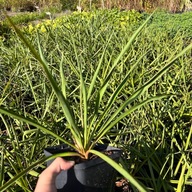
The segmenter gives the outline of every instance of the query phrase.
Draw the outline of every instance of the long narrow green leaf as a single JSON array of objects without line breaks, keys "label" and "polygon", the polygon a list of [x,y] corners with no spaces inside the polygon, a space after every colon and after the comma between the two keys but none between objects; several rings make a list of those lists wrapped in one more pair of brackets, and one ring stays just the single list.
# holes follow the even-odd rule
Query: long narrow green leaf
[{"label": "long narrow green leaf", "polygon": [[[20,180],[16,180],[15,183],[22,188],[23,191],[27,192],[31,192],[31,190],[27,189],[29,188],[25,186]],[[8,176],[12,179],[14,177],[12,173],[8,172],[7,171]]]},{"label": "long narrow green leaf", "polygon": [[49,108],[52,104],[55,96],[53,89],[51,93],[52,94],[50,94],[48,99],[47,102],[49,105],[46,105],[42,116],[41,118],[43,119],[46,115],[47,111],[48,113]]},{"label": "long narrow green leaf", "polygon": [[79,70],[80,84],[80,107],[84,106],[83,107],[83,109],[81,109],[82,126],[83,130],[84,142],[84,149],[86,146],[88,141],[88,137],[87,133],[88,135],[87,123],[87,119],[88,109],[87,92],[83,76],[83,72],[82,65],[79,60],[74,38],[72,36],[73,46],[74,50],[76,59],[78,66]]},{"label": "long narrow green leaf", "polygon": [[133,185],[141,192],[147,192],[147,190],[135,179],[123,168],[120,165],[110,158],[102,153],[92,149],[91,151],[90,149],[90,152],[98,156],[108,163],[110,165],[115,169],[122,175]]},{"label": "long narrow green leaf", "polygon": [[74,148],[76,147],[69,142],[53,132],[43,126],[37,122],[35,120],[31,119],[28,118],[18,114],[11,110],[8,110],[0,106],[0,113],[10,116],[13,118],[17,119],[21,121],[29,124],[35,127],[36,127],[42,131],[46,133],[63,142]]},{"label": "long narrow green leaf", "polygon": [[175,191],[179,192],[182,192],[184,187],[185,174],[187,165],[187,162],[185,162],[182,166],[182,168],[179,180],[177,186],[177,190]]},{"label": "long narrow green leaf", "polygon": [[[127,116],[131,113],[140,108],[146,104],[152,101],[159,100],[164,98],[168,96],[169,95],[159,95],[161,96],[157,96],[149,98],[136,105],[135,105],[121,114],[118,118],[117,116],[114,121],[111,121],[111,119],[101,128],[97,134],[97,138],[95,142],[96,143],[113,127],[125,117]],[[112,122],[109,124],[107,123]]]},{"label": "long narrow green leaf", "polygon": [[152,13],[146,20],[134,33],[131,37],[127,44],[124,47],[118,56],[115,60],[111,68],[111,69],[108,74],[104,82],[103,81],[103,85],[101,89],[101,93],[105,92],[105,91],[107,87],[106,85],[107,85],[111,77],[114,70],[114,69],[122,58],[124,54],[128,51],[135,39],[139,34],[151,18],[152,17],[154,13]]},{"label": "long narrow green leaf", "polygon": [[[71,128],[72,134],[73,134],[75,138],[79,138],[80,140],[80,136],[79,131],[76,124],[75,125],[75,120],[72,114],[72,112],[69,105],[67,100],[64,97],[61,91],[57,85],[56,81],[54,80],[48,68],[48,66],[47,62],[44,57],[42,51],[40,44],[39,36],[37,32],[38,42],[38,44],[40,56],[41,60],[38,60],[39,62],[43,68],[45,72],[46,76],[48,79],[57,97],[60,102],[64,113],[69,123],[72,127]],[[74,131],[73,129],[74,127]]]},{"label": "long narrow green leaf", "polygon": [[[185,153],[182,153],[182,154],[179,161],[178,162],[178,163],[175,169],[174,174],[176,176],[178,172],[179,171],[182,164],[186,157],[185,158]],[[189,145],[191,140],[192,130],[192,124],[187,138],[187,139],[184,149],[184,151],[187,151]]]},{"label": "long narrow green leaf", "polygon": [[[18,160],[17,156],[15,161],[19,164],[17,165],[15,165],[13,161],[13,157],[12,159],[8,158],[7,158],[9,166],[12,167],[13,171],[14,169],[14,174],[18,174],[19,172],[18,168],[22,167],[21,166],[21,162],[19,158]],[[20,186],[25,186],[25,184],[26,180],[24,178],[20,178],[20,179],[16,181],[18,182]],[[12,174],[9,176],[13,177]],[[8,152],[7,150],[8,154],[11,154]]]},{"label": "long narrow green leaf", "polygon": [[104,118],[106,114],[107,114],[110,109],[110,108],[116,100],[116,99],[118,95],[126,84],[127,80],[128,80],[129,76],[131,73],[136,67],[140,62],[141,60],[147,53],[144,53],[136,62],[131,68],[128,72],[123,80],[116,89],[109,99],[109,100],[105,108],[104,112],[103,112],[101,117],[100,117],[98,122],[95,127],[94,130],[93,135],[96,132],[99,127],[99,126]]},{"label": "long narrow green leaf", "polygon": [[[76,70],[76,66],[72,63],[74,62],[68,59],[69,58],[64,57],[64,62],[68,64],[77,77],[79,77],[79,73],[77,69]],[[64,54],[63,56],[65,56]]]},{"label": "long narrow green leaf", "polygon": [[4,178],[4,170],[5,172],[4,167],[4,149],[1,148],[1,152],[0,159],[1,157],[0,161],[1,165],[0,163],[0,186],[2,186]]},{"label": "long narrow green leaf", "polygon": [[157,183],[155,178],[153,166],[149,158],[148,160],[148,165],[150,173],[150,174],[154,188],[154,191],[158,191]]},{"label": "long narrow green leaf", "polygon": [[[8,97],[10,93],[7,93],[6,92],[7,92],[8,89],[11,84],[11,82],[13,78],[13,77],[15,74],[16,70],[18,70],[19,65],[20,67],[20,62],[18,62],[15,67],[12,71],[10,75],[9,74],[9,79],[6,84],[4,88],[1,92],[0,99],[0,106],[2,104],[4,100]],[[5,96],[5,94],[6,93],[7,94]]]},{"label": "long narrow green leaf", "polygon": [[105,46],[103,51],[102,54],[102,55],[100,59],[99,63],[94,73],[94,75],[91,81],[90,88],[89,86],[88,94],[87,98],[89,99],[92,93],[92,91],[95,85],[96,80],[98,76],[98,74],[103,63],[103,60],[106,53],[106,50],[113,35],[113,32],[110,36],[108,42],[107,40],[106,46]]},{"label": "long narrow green leaf", "polygon": [[34,90],[34,88],[28,74],[27,75],[26,67],[25,69],[25,74],[29,84],[33,97],[34,98],[37,109],[39,110],[39,108],[36,96]]},{"label": "long narrow green leaf", "polygon": [[176,60],[192,48],[192,43],[188,46],[173,58],[169,59],[170,60],[166,62],[169,63],[166,65],[156,74],[147,82],[145,84],[129,97],[129,99],[122,104],[113,114],[110,118],[105,124],[105,125],[101,130],[103,131],[105,129],[104,127],[107,127],[117,116],[126,106],[135,100],[140,96],[151,86],[164,74],[165,74],[168,69],[173,65],[175,60]]},{"label": "long narrow green leaf", "polygon": [[20,38],[25,44],[29,49],[30,51],[40,64],[42,68],[43,68],[47,78],[49,81],[57,97],[61,104],[63,111],[68,122],[71,126],[69,127],[74,137],[77,141],[79,145],[82,145],[80,134],[80,132],[75,122],[75,118],[74,118],[71,110],[69,105],[67,101],[64,97],[61,91],[58,87],[57,84],[53,78],[48,68],[48,65],[46,61],[43,56],[40,44],[39,37],[38,35],[38,43],[40,55],[37,53],[35,49],[30,42],[26,39],[22,33],[16,26],[9,17],[8,15],[7,18],[15,30],[17,34]]},{"label": "long narrow green leaf", "polygon": [[104,81],[100,90],[97,97],[96,104],[96,113],[97,113],[99,106],[101,100],[108,86],[108,83],[111,77],[114,70],[114,69],[122,58],[124,54],[128,51],[136,37],[138,36],[141,31],[145,26],[149,20],[150,20],[154,13],[152,13],[148,18],[134,33],[131,37],[127,44],[124,47],[118,56],[115,60],[112,66],[110,71],[108,72],[107,76]]},{"label": "long narrow green leaf", "polygon": [[62,53],[62,55],[60,63],[60,72],[61,84],[61,88],[63,95],[65,98],[66,100],[67,96],[66,89],[67,84],[64,73],[63,66],[64,57]]}]

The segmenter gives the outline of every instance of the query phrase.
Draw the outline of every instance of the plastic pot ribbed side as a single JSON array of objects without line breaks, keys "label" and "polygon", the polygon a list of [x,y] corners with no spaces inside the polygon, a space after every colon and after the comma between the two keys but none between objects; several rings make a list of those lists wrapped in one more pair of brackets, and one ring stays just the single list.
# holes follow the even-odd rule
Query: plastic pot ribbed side
[{"label": "plastic pot ribbed side", "polygon": [[[113,192],[114,190],[115,178],[116,172],[111,166],[101,159],[101,158],[98,157],[91,160],[77,164],[71,169],[66,171],[63,171],[57,176],[56,181],[56,186],[58,190],[56,191],[61,192]],[[110,151],[110,153],[109,157],[113,159],[114,161],[118,162],[121,154],[121,150],[120,149],[105,145],[98,145],[94,148],[99,151]],[[64,144],[65,145],[61,145],[47,148],[44,151],[45,155],[48,156],[59,153],[64,152],[71,151],[69,147],[68,147]],[[53,160],[47,162],[48,167],[49,166]]]}]

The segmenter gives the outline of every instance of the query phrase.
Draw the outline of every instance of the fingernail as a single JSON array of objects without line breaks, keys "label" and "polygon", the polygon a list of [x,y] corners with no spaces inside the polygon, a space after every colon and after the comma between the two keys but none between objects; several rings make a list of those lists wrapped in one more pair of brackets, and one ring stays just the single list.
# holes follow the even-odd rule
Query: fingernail
[{"label": "fingernail", "polygon": [[71,165],[72,167],[75,163],[75,161],[68,161]]}]

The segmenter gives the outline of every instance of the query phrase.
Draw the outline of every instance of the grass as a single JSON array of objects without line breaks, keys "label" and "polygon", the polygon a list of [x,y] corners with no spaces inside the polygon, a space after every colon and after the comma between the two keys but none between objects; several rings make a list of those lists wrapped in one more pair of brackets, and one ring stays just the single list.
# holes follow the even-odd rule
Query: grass
[{"label": "grass", "polygon": [[[116,125],[103,141],[122,148],[124,152],[121,164],[126,169],[138,180],[146,186],[149,191],[190,191],[192,186],[191,180],[192,176],[191,153],[192,145],[191,141],[192,121],[192,81],[191,50],[175,61],[175,66],[155,83],[138,101],[142,100],[157,94],[171,94],[168,98],[150,103],[139,109]],[[63,59],[66,81],[70,82],[66,86],[66,94],[74,103],[79,102],[78,89],[73,88],[79,83],[75,77],[77,70],[77,62],[73,50],[73,46],[71,42],[71,35],[75,40],[79,60],[82,64],[84,77],[89,82],[103,53],[103,44],[109,43],[102,66],[104,68],[112,68],[109,61],[114,59],[130,38],[132,29],[139,24],[140,19],[136,19],[135,24],[124,27],[118,25],[118,18],[125,20],[126,16],[112,17],[117,14],[116,10],[111,12],[103,11],[86,15],[78,14],[62,18],[56,22],[56,26],[44,24],[46,31],[42,32],[39,28],[42,50],[50,65],[52,73],[60,86],[59,68],[58,63]],[[32,116],[52,131],[67,139],[69,133],[67,127],[65,130],[66,121],[63,117],[55,96],[47,83],[46,79],[36,61],[30,53],[12,32],[10,32],[10,39],[0,41],[0,105],[7,107],[10,106],[18,112],[28,116]],[[191,22],[181,22],[188,19],[187,13],[175,16],[157,12],[150,24],[136,40],[129,51],[124,55],[122,64],[115,68],[115,72],[111,81],[112,86],[107,89],[108,95],[114,92],[123,75],[127,73],[134,64],[139,60],[139,65],[133,69],[124,89],[118,100],[117,107],[134,92],[137,88],[141,86],[155,74],[159,68],[163,67],[168,57],[173,57],[191,42]],[[1,129],[0,134],[1,151],[0,162],[0,185],[4,184],[24,169],[43,157],[42,151],[47,146],[58,144],[59,141],[31,126],[1,115],[0,125]],[[38,175],[45,166],[41,164],[10,186],[6,191],[33,191]],[[35,30],[30,34],[26,29],[25,33],[35,46],[37,45]],[[174,29],[170,36],[170,22],[175,27],[174,22],[181,25],[181,32]],[[106,75],[103,70],[99,75],[97,81],[98,85]],[[103,108],[109,99],[106,95],[102,102]],[[73,98],[71,92],[76,93]],[[74,112],[79,111],[74,107]],[[111,37],[113,41],[108,41]]]}]

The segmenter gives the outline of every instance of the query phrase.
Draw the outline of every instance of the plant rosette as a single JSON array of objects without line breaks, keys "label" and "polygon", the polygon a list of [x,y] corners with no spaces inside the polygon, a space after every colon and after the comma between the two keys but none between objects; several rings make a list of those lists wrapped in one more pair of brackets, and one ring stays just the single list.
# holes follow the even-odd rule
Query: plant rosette
[{"label": "plant rosette", "polygon": [[[150,79],[133,92],[130,96],[119,105],[114,105],[118,102],[120,93],[126,85],[131,73],[139,64],[143,57],[145,57],[146,53],[142,55],[122,78],[115,90],[111,94],[107,91],[110,86],[110,81],[117,67],[124,64],[125,55],[131,47],[134,41],[151,18],[153,13],[134,33],[127,43],[117,56],[115,60],[111,60],[106,64],[110,67],[103,67],[108,42],[104,45],[101,57],[91,79],[84,76],[82,63],[80,62],[75,43],[75,39],[71,36],[71,41],[74,51],[75,65],[71,64],[71,67],[78,80],[77,88],[79,91],[78,101],[79,99],[79,106],[77,109],[77,103],[73,102],[68,98],[67,87],[63,64],[65,55],[63,53],[60,63],[60,69],[58,70],[60,75],[60,83],[56,82],[50,70],[49,65],[43,55],[40,40],[37,32],[38,52],[32,44],[14,24],[8,16],[8,19],[18,35],[30,51],[33,56],[38,62],[43,69],[46,76],[59,102],[67,124],[67,127],[70,133],[68,139],[63,138],[35,120],[18,114],[11,109],[7,109],[1,105],[0,108],[0,113],[29,124],[37,128],[43,132],[52,136],[56,139],[74,149],[74,152],[67,152],[55,154],[40,160],[34,163],[30,166],[14,177],[0,188],[0,191],[4,191],[11,185],[30,170],[48,160],[53,159],[58,156],[77,156],[87,160],[93,155],[97,156],[103,160],[109,165],[119,172],[123,176],[136,188],[141,192],[147,191],[148,190],[134,178],[120,164],[103,153],[99,151],[95,150],[95,148],[110,131],[116,125],[123,119],[136,110],[150,102],[164,98],[168,96],[167,94],[161,95],[156,95],[145,99],[141,101],[140,99],[153,84],[174,65],[176,60],[192,48],[192,44],[191,44],[177,54],[171,56],[162,64],[162,68]],[[105,76],[97,80],[102,71]],[[113,32],[108,40],[109,43],[113,36]],[[108,96],[107,102],[103,96]],[[79,163],[74,167],[80,167]],[[157,61],[160,58],[156,58]],[[106,103],[104,106],[103,102]]]},{"label": "plant rosette", "polygon": [[[78,157],[74,157],[66,158],[68,160],[74,160],[76,163],[72,169],[66,171],[62,171],[56,178],[56,186],[59,192],[99,192],[106,191],[104,192],[110,191],[110,192],[114,191],[115,185],[115,179],[116,171],[108,164],[104,160],[94,155],[88,160],[83,160]],[[113,160],[118,163],[121,154],[121,150],[110,146],[104,145],[99,144],[94,147],[95,150],[102,152]],[[44,150],[45,156],[50,156],[54,154],[62,153],[67,152],[74,152],[74,149],[71,148],[64,144],[59,146],[49,147]],[[47,167],[51,164],[53,160],[47,161]]]}]

